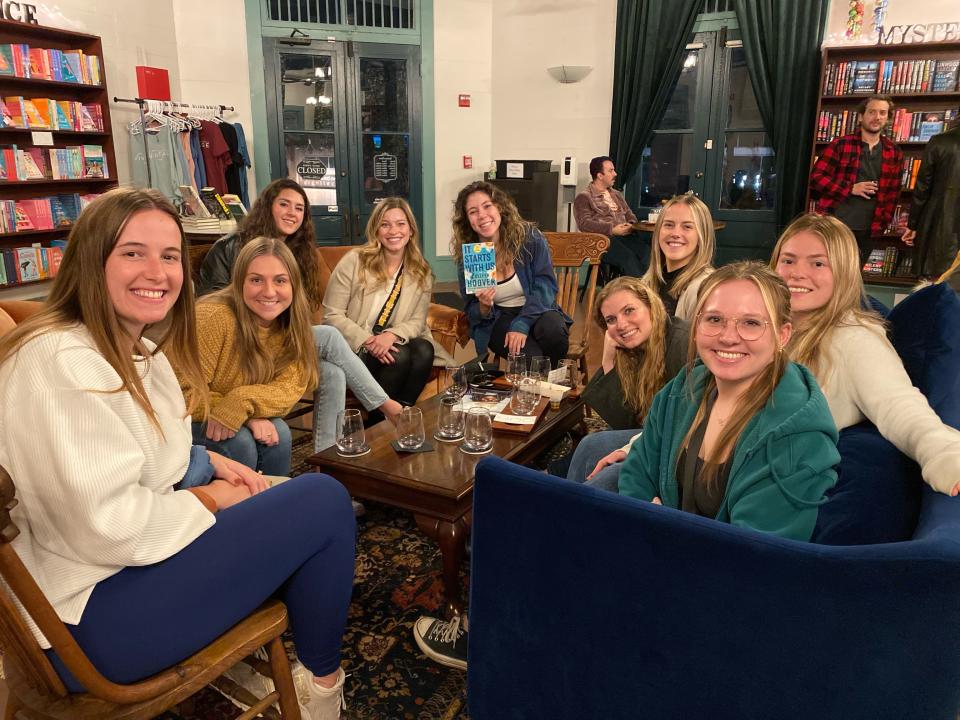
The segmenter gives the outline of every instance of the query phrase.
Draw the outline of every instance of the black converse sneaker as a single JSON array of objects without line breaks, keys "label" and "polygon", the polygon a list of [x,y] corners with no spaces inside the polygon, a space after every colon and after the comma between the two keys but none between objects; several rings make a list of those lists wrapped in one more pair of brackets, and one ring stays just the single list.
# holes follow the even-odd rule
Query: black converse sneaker
[{"label": "black converse sneaker", "polygon": [[463,670],[467,669],[468,631],[461,626],[461,618],[458,614],[450,622],[427,616],[420,617],[414,625],[413,632],[416,642],[425,655],[443,665]]}]

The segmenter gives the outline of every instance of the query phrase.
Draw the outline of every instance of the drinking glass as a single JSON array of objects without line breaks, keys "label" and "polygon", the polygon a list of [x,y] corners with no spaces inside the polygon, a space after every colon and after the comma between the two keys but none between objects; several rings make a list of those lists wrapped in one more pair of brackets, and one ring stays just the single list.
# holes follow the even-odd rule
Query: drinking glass
[{"label": "drinking glass", "polygon": [[514,414],[519,415],[528,415],[532,413],[539,401],[540,396],[538,379],[529,375],[524,375],[516,384],[513,389],[511,397],[511,408]]},{"label": "drinking glass", "polygon": [[[556,379],[556,384],[571,388],[577,387],[579,379],[579,368],[576,360],[572,359],[561,359],[559,363],[559,368],[563,370]],[[557,399],[555,401],[551,395],[550,405],[552,410],[559,410],[561,400]]]},{"label": "drinking glass", "polygon": [[416,407],[404,407],[398,420],[397,428],[398,434],[398,443],[400,447],[406,450],[414,450],[419,448],[423,445],[425,438],[422,413],[421,409]]},{"label": "drinking glass", "polygon": [[365,454],[369,449],[366,443],[364,429],[360,409],[345,409],[338,413],[337,422],[336,445],[339,453],[346,456],[353,456]]},{"label": "drinking glass", "polygon": [[491,449],[493,437],[492,424],[492,416],[486,408],[478,407],[470,407],[465,416],[463,448],[468,452],[475,453],[485,452]]},{"label": "drinking glass", "polygon": [[444,370],[444,395],[458,399],[463,397],[466,393],[467,389],[467,377],[465,368],[462,366],[447,366]]},{"label": "drinking glass", "polygon": [[536,356],[531,359],[529,369],[529,375],[536,378],[541,381],[547,381],[551,368],[551,364],[549,358],[544,356]]},{"label": "drinking glass", "polygon": [[455,440],[463,437],[464,415],[461,402],[459,398],[451,396],[441,397],[438,421],[438,427],[436,437],[442,440]]},{"label": "drinking glass", "polygon": [[506,377],[507,381],[514,385],[518,382],[527,369],[527,363],[526,356],[522,353],[510,353],[508,356]]}]

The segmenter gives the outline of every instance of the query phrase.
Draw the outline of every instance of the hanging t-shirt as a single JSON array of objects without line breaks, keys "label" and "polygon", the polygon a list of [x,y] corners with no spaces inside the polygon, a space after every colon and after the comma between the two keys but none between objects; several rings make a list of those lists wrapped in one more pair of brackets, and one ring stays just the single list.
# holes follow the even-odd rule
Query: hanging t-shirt
[{"label": "hanging t-shirt", "polygon": [[[186,184],[185,162],[179,140],[170,126],[160,126],[153,128],[148,127],[144,132],[131,133],[130,142],[131,173],[134,186],[142,187],[152,187],[158,190],[173,203],[178,204],[182,199],[179,189],[180,184]],[[144,150],[144,133],[148,149]],[[149,173],[147,166],[149,161]]]},{"label": "hanging t-shirt", "polygon": [[239,154],[237,136],[235,128],[229,123],[221,123],[219,128],[229,149],[231,162],[225,169],[225,175],[228,191],[233,194],[239,196],[241,191],[239,176],[244,171],[242,163],[242,159]]},{"label": "hanging t-shirt", "polygon": [[201,151],[204,161],[207,186],[213,186],[221,195],[229,192],[224,171],[231,163],[230,151],[219,125],[208,121],[201,121],[200,134]]},{"label": "hanging t-shirt", "polygon": [[188,181],[186,184],[193,186],[195,190],[199,191],[195,184],[195,169],[190,146],[190,136],[189,131],[179,131],[177,134],[183,153],[183,158],[185,162],[184,170]]},{"label": "hanging t-shirt", "polygon": [[240,197],[245,207],[249,209],[250,206],[248,192],[248,186],[247,169],[252,166],[246,142],[244,129],[240,123],[235,123],[233,126],[236,130],[239,154],[242,160],[242,166],[239,173],[241,190]]},{"label": "hanging t-shirt", "polygon": [[207,185],[206,178],[205,167],[200,144],[200,136],[199,129],[194,128],[190,132],[190,148],[194,166],[195,172],[194,178],[198,189],[205,187]]}]

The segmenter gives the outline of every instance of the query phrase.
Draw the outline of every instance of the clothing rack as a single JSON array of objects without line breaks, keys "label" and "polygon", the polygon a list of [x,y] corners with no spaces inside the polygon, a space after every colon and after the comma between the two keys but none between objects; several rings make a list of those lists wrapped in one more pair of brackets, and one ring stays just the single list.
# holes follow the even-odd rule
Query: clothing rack
[{"label": "clothing rack", "polygon": [[[169,101],[162,101],[139,98],[128,99],[114,96],[113,103],[129,103],[138,105],[140,122],[142,127],[144,120],[144,107],[153,102],[160,102],[167,106],[187,109],[206,110],[215,110],[221,112],[232,112],[236,109],[233,106],[184,103]],[[146,135],[142,134],[147,173],[148,185],[153,186]]]}]

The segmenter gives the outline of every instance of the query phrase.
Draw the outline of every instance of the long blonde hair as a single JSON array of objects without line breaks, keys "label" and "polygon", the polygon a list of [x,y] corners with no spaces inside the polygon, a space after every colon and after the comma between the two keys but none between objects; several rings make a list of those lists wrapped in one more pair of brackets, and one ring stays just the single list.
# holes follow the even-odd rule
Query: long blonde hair
[{"label": "long blonde hair", "polygon": [[[699,292],[688,348],[688,378],[698,357],[696,342],[700,315],[713,290],[724,283],[737,280],[749,280],[757,286],[770,319],[770,327],[777,349],[771,361],[754,380],[750,387],[740,398],[705,462],[703,478],[708,486],[717,481],[716,472],[722,460],[735,445],[747,424],[768,402],[782,378],[789,361],[779,342],[779,335],[783,327],[791,321],[790,296],[788,287],[778,274],[760,262],[744,261],[722,267],[706,278]],[[694,434],[706,417],[708,401],[716,387],[715,376],[707,372],[702,397],[696,415],[681,444],[680,449],[687,449]],[[696,390],[691,383],[688,388],[692,396]]]},{"label": "long blonde hair", "polygon": [[523,263],[523,249],[526,236],[533,223],[523,220],[514,202],[509,195],[497,186],[482,180],[469,184],[460,190],[454,204],[453,227],[454,237],[451,243],[451,250],[457,265],[462,267],[463,259],[462,248],[464,244],[470,244],[482,241],[472,228],[466,209],[466,202],[471,195],[478,192],[486,193],[498,210],[501,220],[497,253],[502,254],[504,259],[517,260]]},{"label": "long blonde hair", "polygon": [[[318,370],[317,353],[311,325],[310,307],[297,264],[291,249],[280,239],[260,237],[247,242],[241,249],[234,265],[230,284],[221,290],[203,297],[199,303],[219,303],[227,306],[236,319],[237,327],[235,343],[232,351],[239,359],[242,376],[245,384],[267,384],[290,365],[299,365],[307,383],[307,391],[314,389],[318,382]],[[260,256],[273,256],[280,260],[290,280],[292,301],[290,306],[277,317],[275,324],[283,339],[280,353],[274,358],[262,344],[256,316],[244,302],[243,291],[246,278],[251,263]]]},{"label": "long blonde hair", "polygon": [[600,290],[596,298],[594,319],[599,327],[606,333],[607,327],[602,308],[603,303],[613,294],[620,291],[629,292],[648,309],[651,321],[651,331],[649,337],[640,347],[632,349],[617,348],[615,366],[627,404],[635,413],[638,425],[642,425],[654,397],[666,382],[665,356],[666,352],[666,332],[669,321],[666,310],[661,299],[638,278],[623,276],[611,281]]},{"label": "long blonde hair", "polygon": [[801,232],[809,232],[817,236],[823,243],[834,280],[833,293],[827,303],[813,312],[800,328],[796,326],[787,347],[791,359],[808,367],[822,385],[825,381],[830,369],[823,349],[828,346],[833,331],[840,325],[861,324],[875,327],[878,331],[883,332],[883,321],[876,313],[863,309],[866,298],[859,263],[859,251],[855,237],[850,229],[836,217],[805,214],[793,221],[780,236],[771,256],[770,267],[776,271],[784,244]]},{"label": "long blonde hair", "polygon": [[652,235],[650,264],[643,279],[655,293],[659,293],[665,282],[663,273],[665,261],[659,242],[662,225],[667,210],[676,205],[685,205],[690,209],[698,236],[697,247],[693,256],[683,268],[675,280],[669,292],[672,297],[679,298],[688,285],[706,269],[711,269],[716,245],[713,223],[709,209],[699,198],[692,194],[676,195],[666,203],[659,214]]},{"label": "long blonde hair", "polygon": [[[105,265],[128,221],[138,213],[154,210],[163,212],[176,223],[181,242],[180,261],[184,283],[156,341],[156,352],[164,352],[179,371],[182,386],[192,390],[185,409],[188,415],[209,409],[209,395],[200,364],[195,328],[194,305],[189,250],[177,212],[161,193],[152,189],[116,188],[103,194],[84,209],[70,233],[61,266],[42,310],[21,323],[0,341],[0,365],[32,338],[51,330],[63,330],[80,323],[86,328],[99,352],[120,377],[120,385],[113,392],[128,392],[162,434],[156,414],[141,380],[141,374],[127,347],[119,340],[129,335],[121,324],[107,290]],[[133,339],[135,352],[149,362],[152,355],[139,337]]]},{"label": "long blonde hair", "polygon": [[420,236],[418,226],[410,206],[406,200],[400,197],[387,197],[378,203],[369,217],[365,232],[367,243],[358,250],[359,260],[359,283],[364,286],[370,278],[374,281],[374,286],[386,284],[388,280],[383,250],[377,233],[386,213],[393,209],[401,209],[405,215],[411,234],[410,238],[405,247],[403,263],[404,273],[412,273],[422,290],[426,290],[431,284],[433,277],[432,270],[422,254],[420,247]]}]

